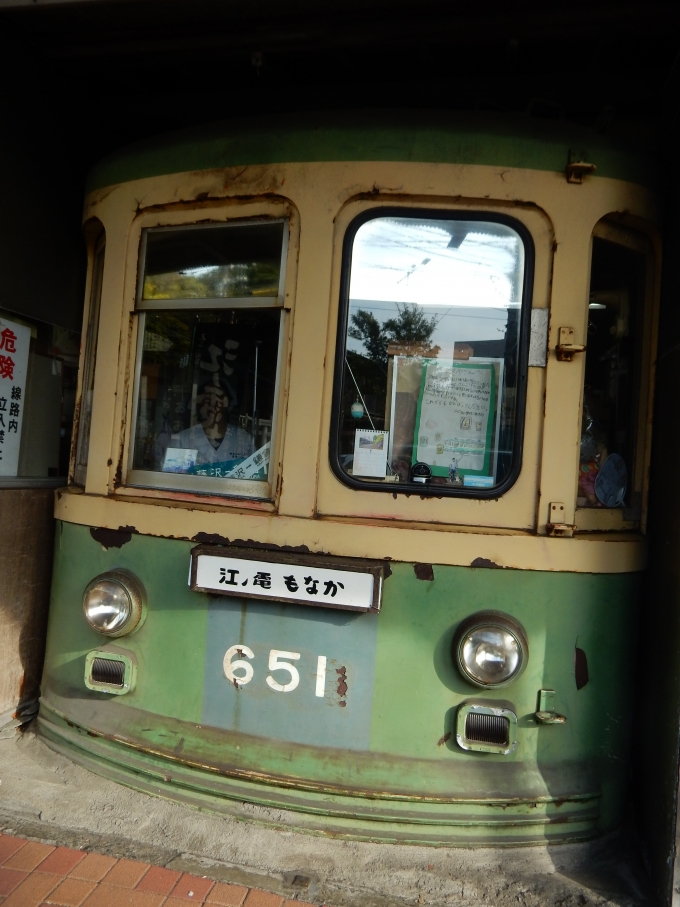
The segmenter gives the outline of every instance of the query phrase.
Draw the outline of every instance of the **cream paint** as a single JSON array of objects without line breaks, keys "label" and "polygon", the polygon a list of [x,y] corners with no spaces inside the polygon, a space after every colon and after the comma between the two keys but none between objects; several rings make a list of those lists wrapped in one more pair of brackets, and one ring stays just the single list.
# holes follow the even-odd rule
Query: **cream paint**
[{"label": "cream paint", "polygon": [[[522,471],[516,485],[498,500],[442,499],[352,491],[341,484],[330,471],[327,453],[342,233],[357,211],[383,203],[500,210],[525,222],[536,244],[534,307],[550,307],[550,350],[554,350],[559,326],[574,326],[579,343],[586,323],[591,233],[600,218],[622,210],[648,224],[656,219],[655,201],[646,189],[616,180],[588,177],[581,186],[568,184],[563,174],[472,165],[340,162],[256,166],[150,178],[93,192],[86,201],[85,218],[97,217],[106,228],[107,246],[86,493],[61,492],[56,516],[78,523],[101,526],[133,525],[144,534],[190,538],[200,532],[283,545],[302,545],[340,555],[378,557],[466,565],[480,557],[519,569],[615,572],[642,569],[646,550],[642,538],[614,535],[557,540],[543,537],[549,501],[564,501],[568,522],[573,522],[584,358],[561,364],[551,351],[546,369],[530,368]],[[280,387],[275,489],[284,483],[273,504],[197,498],[183,503],[164,492],[140,492],[115,486],[115,472],[129,441],[125,415],[131,411],[134,339],[132,312],[136,293],[138,237],[143,226],[278,213],[286,205],[299,220],[300,244],[291,241],[286,284],[286,306],[290,311]]]}]

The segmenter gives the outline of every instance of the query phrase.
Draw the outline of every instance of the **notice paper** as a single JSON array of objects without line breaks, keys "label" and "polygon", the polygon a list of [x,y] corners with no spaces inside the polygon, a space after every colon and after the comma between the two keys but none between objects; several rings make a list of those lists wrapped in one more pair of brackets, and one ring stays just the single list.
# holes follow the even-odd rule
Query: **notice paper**
[{"label": "notice paper", "polygon": [[385,478],[387,469],[387,455],[389,432],[361,429],[356,429],[353,465],[353,476]]},{"label": "notice paper", "polygon": [[495,371],[492,363],[472,363],[463,361],[424,359],[422,381],[416,421],[413,462],[421,461],[430,465],[433,475],[447,476],[453,460],[460,474],[489,475],[495,398]]}]

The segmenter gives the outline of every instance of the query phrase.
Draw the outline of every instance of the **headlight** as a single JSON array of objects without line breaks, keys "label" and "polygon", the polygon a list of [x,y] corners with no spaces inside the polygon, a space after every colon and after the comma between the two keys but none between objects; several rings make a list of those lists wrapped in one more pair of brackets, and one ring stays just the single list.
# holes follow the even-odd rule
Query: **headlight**
[{"label": "headlight", "polygon": [[83,608],[86,619],[93,629],[109,637],[118,637],[130,633],[139,626],[143,616],[144,607],[143,588],[139,580],[132,574],[124,570],[116,570],[98,576],[87,585],[83,598]]},{"label": "headlight", "polygon": [[524,668],[528,659],[528,645],[525,632],[519,623],[503,613],[494,611],[483,611],[475,614],[465,620],[458,628],[453,640],[452,653],[454,660],[464,679],[477,687],[497,687],[508,683],[517,678]]}]

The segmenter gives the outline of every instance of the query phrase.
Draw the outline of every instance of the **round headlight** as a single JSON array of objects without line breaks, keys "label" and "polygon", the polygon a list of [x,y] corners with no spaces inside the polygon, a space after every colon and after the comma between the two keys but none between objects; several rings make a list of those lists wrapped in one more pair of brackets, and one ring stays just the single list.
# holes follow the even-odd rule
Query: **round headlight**
[{"label": "round headlight", "polygon": [[528,658],[528,645],[525,632],[519,623],[501,612],[491,611],[483,611],[469,617],[459,626],[454,637],[452,649],[453,658],[465,680],[478,687],[496,687],[504,685],[517,678],[524,668]]},{"label": "round headlight", "polygon": [[143,615],[143,592],[141,584],[132,574],[122,570],[117,570],[98,576],[87,585],[83,598],[83,607],[85,618],[93,629],[109,637],[116,637],[128,634],[138,627]]}]

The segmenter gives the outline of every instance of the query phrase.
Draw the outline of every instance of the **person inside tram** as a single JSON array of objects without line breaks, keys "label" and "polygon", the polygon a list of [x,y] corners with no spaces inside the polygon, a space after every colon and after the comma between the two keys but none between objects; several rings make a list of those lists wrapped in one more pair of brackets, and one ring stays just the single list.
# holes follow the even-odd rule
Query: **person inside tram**
[{"label": "person inside tram", "polygon": [[171,436],[166,453],[166,464],[168,454],[180,450],[191,451],[186,471],[202,474],[202,467],[210,467],[210,474],[225,475],[256,451],[251,433],[228,421],[229,414],[236,405],[236,394],[229,385],[215,383],[215,377],[211,376],[199,386],[197,400],[197,413],[199,422]]}]

